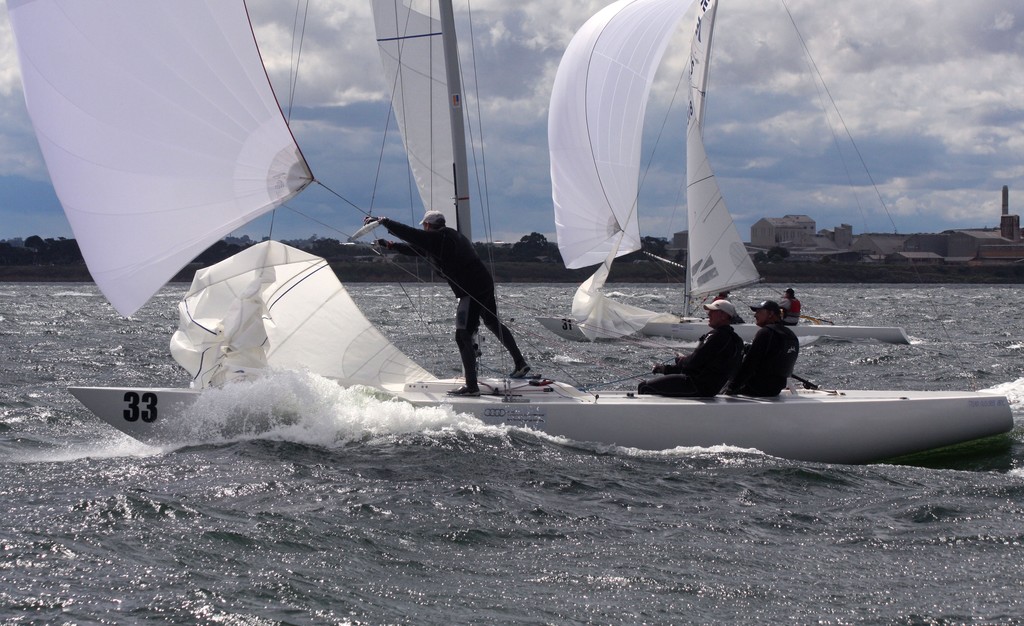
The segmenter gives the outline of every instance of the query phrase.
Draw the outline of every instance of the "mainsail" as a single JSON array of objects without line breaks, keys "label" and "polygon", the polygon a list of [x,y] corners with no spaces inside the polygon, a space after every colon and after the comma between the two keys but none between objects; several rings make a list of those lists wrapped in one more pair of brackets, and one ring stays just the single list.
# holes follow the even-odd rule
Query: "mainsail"
[{"label": "mainsail", "polygon": [[721,193],[707,156],[703,139],[705,104],[709,79],[712,36],[718,0],[701,3],[701,11],[692,37],[690,71],[690,98],[686,155],[688,232],[687,271],[687,296],[696,297],[728,290],[757,282],[760,277],[741,239]]},{"label": "mainsail", "polygon": [[273,93],[256,46],[244,3],[240,0],[158,2],[154,0],[83,2],[76,0],[8,0],[8,10],[16,36],[26,103],[53,183],[94,280],[110,302],[124,315],[132,314],[183,267],[218,239],[294,196],[312,181],[312,175],[292,136]]},{"label": "mainsail", "polygon": [[[410,166],[425,210],[436,210],[445,213],[448,224],[471,236],[467,194],[464,190],[468,184],[466,171],[461,89],[456,68],[452,77],[448,67],[457,68],[457,63],[446,64],[446,54],[455,55],[454,37],[449,44],[441,34],[454,26],[444,28],[441,17],[432,16],[430,6],[451,12],[450,1],[446,4],[423,0],[371,0],[378,44],[388,86],[392,94],[392,106],[406,150]],[[456,197],[463,206],[456,215]],[[456,181],[462,191],[456,192]]]}]

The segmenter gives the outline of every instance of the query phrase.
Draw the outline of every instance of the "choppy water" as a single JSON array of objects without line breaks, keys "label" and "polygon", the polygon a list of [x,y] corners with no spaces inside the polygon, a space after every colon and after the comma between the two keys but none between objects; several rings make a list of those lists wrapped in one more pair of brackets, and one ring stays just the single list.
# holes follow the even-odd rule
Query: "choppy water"
[{"label": "choppy water", "polygon": [[[140,445],[102,425],[64,391],[69,384],[185,385],[186,379],[166,350],[181,286],[168,288],[131,320],[119,319],[92,285],[0,285],[0,623],[153,624],[745,623],[896,624],[1024,623],[1024,438],[1019,430],[993,443],[907,465],[836,466],[792,462],[736,449],[693,449],[646,452],[547,438],[527,431],[489,427],[442,409],[418,409],[340,388],[309,375],[280,372],[244,399],[257,414],[289,417],[255,435],[166,450]],[[916,343],[908,347],[828,342],[803,348],[798,373],[825,386],[927,389],[998,387],[1009,394],[1018,423],[1024,415],[1024,332],[1020,329],[1024,298],[1014,286],[797,286],[806,313],[840,322],[904,326]],[[568,310],[571,286],[502,285],[502,306],[536,371],[583,385],[620,380],[626,386],[672,352],[641,343],[578,345],[547,336],[530,318]],[[441,287],[351,286],[368,315],[424,366],[442,376],[458,372],[450,324],[452,301]],[[629,285],[613,288],[639,306],[672,308],[678,292],[662,286]],[[489,367],[505,369],[492,343],[484,343]],[[749,290],[748,303],[778,294],[762,288]]]}]

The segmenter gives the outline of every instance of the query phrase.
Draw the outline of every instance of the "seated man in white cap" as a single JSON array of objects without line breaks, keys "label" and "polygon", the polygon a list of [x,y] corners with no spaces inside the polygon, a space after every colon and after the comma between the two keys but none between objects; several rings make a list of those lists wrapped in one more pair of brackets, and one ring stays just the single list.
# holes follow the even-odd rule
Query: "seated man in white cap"
[{"label": "seated man in white cap", "polygon": [[649,394],[676,397],[712,397],[719,393],[739,366],[743,355],[743,342],[731,326],[732,320],[736,315],[735,305],[726,300],[717,300],[709,304],[705,304],[704,309],[708,311],[710,331],[701,337],[695,350],[687,356],[677,356],[673,364],[658,364],[653,369],[653,373],[666,374],[657,378],[641,381],[638,387],[638,394]]},{"label": "seated man in white cap", "polygon": [[466,384],[449,395],[472,396],[479,395],[475,349],[473,339],[482,318],[486,327],[494,333],[513,359],[513,371],[508,375],[512,378],[524,378],[531,369],[522,355],[510,330],[498,319],[493,278],[477,254],[469,239],[454,229],[447,227],[444,214],[438,211],[428,211],[421,222],[422,230],[386,218],[366,217],[364,223],[377,221],[391,233],[408,243],[396,243],[381,239],[376,244],[403,254],[425,258],[447,281],[458,300],[455,337],[463,365]]}]

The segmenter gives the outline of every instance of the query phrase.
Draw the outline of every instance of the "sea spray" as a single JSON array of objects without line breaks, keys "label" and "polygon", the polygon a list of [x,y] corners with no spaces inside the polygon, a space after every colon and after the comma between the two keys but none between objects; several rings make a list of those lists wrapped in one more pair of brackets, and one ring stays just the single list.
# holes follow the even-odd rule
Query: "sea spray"
[{"label": "sea spray", "polygon": [[334,381],[309,372],[280,370],[269,370],[261,376],[206,390],[186,415],[188,439],[193,442],[210,442],[251,438],[277,439],[312,445],[337,446],[352,442],[412,433],[458,430],[497,431],[471,416],[457,413],[449,406],[417,407],[365,386],[345,387]]}]

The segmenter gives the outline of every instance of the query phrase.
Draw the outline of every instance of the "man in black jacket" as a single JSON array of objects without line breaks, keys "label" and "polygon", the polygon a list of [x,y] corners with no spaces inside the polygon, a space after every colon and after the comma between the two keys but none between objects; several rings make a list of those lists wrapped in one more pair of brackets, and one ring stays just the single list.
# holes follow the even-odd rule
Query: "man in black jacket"
[{"label": "man in black jacket", "polygon": [[770,299],[750,308],[755,312],[755,322],[760,327],[747,351],[739,370],[727,388],[725,393],[764,397],[775,397],[786,387],[788,379],[792,373],[799,351],[799,341],[793,332],[782,323],[782,310],[779,304]]},{"label": "man in black jacket", "polygon": [[641,382],[638,386],[638,394],[649,394],[676,397],[712,397],[720,392],[741,362],[743,351],[743,342],[731,326],[732,320],[736,315],[735,305],[726,300],[717,300],[703,307],[708,311],[710,331],[701,337],[695,350],[687,356],[677,356],[674,364],[654,366],[653,372],[666,375]]},{"label": "man in black jacket", "polygon": [[422,230],[386,218],[366,217],[364,223],[376,221],[385,227],[390,233],[407,243],[397,243],[379,239],[377,244],[405,255],[424,257],[445,278],[458,300],[455,337],[463,365],[466,384],[448,395],[475,396],[480,394],[477,379],[476,354],[473,339],[482,319],[487,328],[495,335],[513,358],[514,366],[510,378],[524,378],[530,370],[510,330],[498,319],[493,278],[477,254],[470,240],[454,229],[447,227],[444,214],[438,211],[428,211],[421,222]]}]

